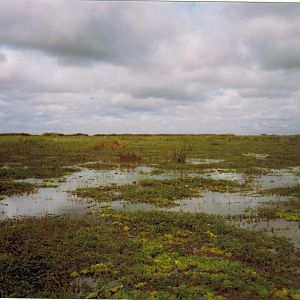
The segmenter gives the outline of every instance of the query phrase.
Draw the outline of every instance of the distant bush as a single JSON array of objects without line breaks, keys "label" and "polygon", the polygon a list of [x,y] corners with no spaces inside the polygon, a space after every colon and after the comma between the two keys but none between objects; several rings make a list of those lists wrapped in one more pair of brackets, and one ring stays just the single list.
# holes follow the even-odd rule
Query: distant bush
[{"label": "distant bush", "polygon": [[142,160],[140,156],[134,153],[124,153],[126,154],[121,154],[119,157],[119,161],[122,162],[140,162]]},{"label": "distant bush", "polygon": [[33,136],[31,134],[27,133],[0,133],[0,136]]},{"label": "distant bush", "polygon": [[72,134],[68,134],[68,136],[90,136],[88,134],[80,133],[76,133]]},{"label": "distant bush", "polygon": [[64,136],[64,134],[52,132],[46,132],[42,134],[42,136],[49,137],[55,137]]}]

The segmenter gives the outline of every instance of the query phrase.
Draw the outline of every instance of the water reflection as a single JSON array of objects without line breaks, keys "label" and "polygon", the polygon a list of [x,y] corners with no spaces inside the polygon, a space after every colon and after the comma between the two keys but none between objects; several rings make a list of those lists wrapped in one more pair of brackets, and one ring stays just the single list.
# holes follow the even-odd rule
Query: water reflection
[{"label": "water reflection", "polygon": [[187,159],[186,161],[191,164],[198,165],[204,164],[219,163],[225,161],[224,159],[204,159],[190,158],[192,159]]},{"label": "water reflection", "polygon": [[274,219],[270,220],[264,219],[255,219],[253,220],[246,220],[235,222],[233,223],[238,225],[243,228],[249,228],[257,230],[266,232],[270,235],[276,235],[283,236],[287,237],[291,239],[295,246],[295,247],[300,249],[300,222],[292,222],[281,219]]},{"label": "water reflection", "polygon": [[[46,214],[67,214],[73,216],[81,215],[92,209],[99,209],[106,205],[115,210],[124,211],[133,211],[166,210],[166,208],[160,208],[153,205],[143,203],[133,204],[122,201],[102,203],[90,203],[68,193],[70,191],[83,187],[93,187],[101,185],[105,185],[116,184],[120,185],[133,183],[143,179],[167,179],[178,178],[185,175],[177,171],[158,174],[152,174],[153,168],[145,166],[140,166],[130,170],[117,169],[111,170],[96,170],[84,168],[66,177],[64,181],[58,180],[51,181],[51,184],[57,185],[57,187],[39,188],[36,193],[19,195],[10,197],[5,197],[0,203],[0,219],[3,219],[21,216],[42,216]],[[178,206],[167,209],[171,211],[194,212],[202,212],[227,216],[244,214],[249,215],[259,207],[268,205],[271,201],[280,200],[284,200],[287,198],[272,196],[259,196],[248,193],[223,193],[204,191],[202,197],[188,199],[177,201]],[[297,247],[300,247],[300,234],[299,223],[295,222],[288,222],[284,220],[257,220],[254,222],[238,222],[236,224],[242,227],[253,228],[257,230],[264,230],[272,234],[277,234],[290,237]],[[257,177],[254,183],[262,188],[267,188],[285,186],[300,184],[299,169],[280,170],[268,175]],[[201,176],[207,178],[232,180],[240,182],[244,182],[245,178],[242,174],[223,172],[219,170],[214,170],[210,173],[204,174],[194,174],[191,176]],[[23,181],[39,184],[44,184],[43,180],[35,179],[28,179]]]},{"label": "water reflection", "polygon": [[[147,178],[158,179],[169,179],[180,176],[181,173],[171,172],[155,175],[148,174],[153,170],[149,167],[140,166],[132,170],[123,170],[119,169],[113,170],[93,170],[84,168],[77,172],[65,177],[64,183],[59,180],[51,182],[59,187],[39,188],[36,193],[11,196],[12,197],[5,197],[0,203],[0,220],[8,218],[26,216],[42,216],[46,214],[67,214],[74,215],[83,214],[91,205],[74,196],[71,195],[67,192],[83,187],[93,187],[101,185],[119,184],[119,185],[131,183]],[[27,179],[22,181],[38,184],[43,184],[43,181],[39,179]]]},{"label": "water reflection", "polygon": [[291,170],[273,170],[272,174],[264,175],[260,176],[256,178],[255,183],[257,186],[263,189],[267,189],[274,188],[291,186],[295,185],[300,184],[299,168],[291,168]]}]

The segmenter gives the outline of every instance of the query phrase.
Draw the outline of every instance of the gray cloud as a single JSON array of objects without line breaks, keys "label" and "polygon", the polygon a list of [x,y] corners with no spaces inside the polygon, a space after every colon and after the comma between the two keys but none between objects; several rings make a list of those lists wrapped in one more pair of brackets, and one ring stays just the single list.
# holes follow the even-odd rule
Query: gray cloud
[{"label": "gray cloud", "polygon": [[146,3],[124,2],[50,1],[10,1],[0,1],[0,111],[1,131],[21,131],[40,132],[51,130],[70,132],[83,131],[90,133],[103,132],[176,132],[299,133],[300,93],[300,36],[300,4],[209,3]]}]

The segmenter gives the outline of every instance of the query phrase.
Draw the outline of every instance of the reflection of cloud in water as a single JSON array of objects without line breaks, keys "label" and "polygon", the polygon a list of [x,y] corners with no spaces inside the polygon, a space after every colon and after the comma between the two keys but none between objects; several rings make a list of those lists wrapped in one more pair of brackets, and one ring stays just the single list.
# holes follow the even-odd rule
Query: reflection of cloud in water
[{"label": "reflection of cloud in water", "polygon": [[[183,174],[179,172],[170,172],[154,175],[150,175],[153,168],[141,166],[134,169],[128,170],[114,169],[116,170],[93,170],[84,168],[77,172],[65,177],[66,181],[62,182],[54,180],[50,182],[59,186],[55,188],[39,188],[36,193],[19,195],[4,198],[0,203],[0,219],[3,219],[20,216],[42,216],[46,214],[66,214],[74,216],[83,214],[91,208],[95,209],[107,204],[110,208],[121,211],[135,211],[164,210],[188,212],[202,212],[226,216],[231,215],[248,214],[259,207],[267,205],[271,200],[286,199],[285,197],[269,196],[256,196],[245,193],[222,193],[206,191],[203,193],[203,197],[188,199],[177,201],[178,206],[173,207],[168,209],[156,207],[152,205],[143,203],[133,204],[124,202],[124,201],[102,203],[93,203],[85,201],[66,192],[74,189],[85,187],[93,187],[101,185],[120,184],[129,184],[144,179],[166,179],[179,178]],[[249,227],[259,230],[266,230],[269,232],[286,236],[291,238],[296,243],[300,244],[300,231],[297,222],[289,222],[282,220],[271,220],[269,221],[261,220],[257,222],[249,224],[243,222],[239,224],[243,227]],[[296,169],[292,169],[292,173],[287,170],[274,171],[271,175],[264,175],[257,178],[255,182],[266,188],[293,185],[300,182],[300,178]],[[207,178],[218,179],[232,180],[240,182],[244,182],[245,178],[242,174],[236,173],[231,173],[214,170],[210,173],[204,174],[188,174],[191,176],[199,176]],[[28,179],[23,181],[34,183],[41,184],[44,182],[38,179]]]},{"label": "reflection of cloud in water", "polygon": [[234,222],[234,224],[238,224],[240,227],[245,228],[249,228],[261,231],[264,231],[271,235],[276,234],[274,235],[284,236],[290,238],[294,244],[297,248],[300,248],[300,223],[298,222],[290,222],[282,219],[278,219],[268,220],[260,219],[258,220],[252,221],[248,221]]},{"label": "reflection of cloud in water", "polygon": [[256,179],[255,183],[259,186],[264,189],[282,187],[291,186],[295,185],[300,184],[300,177],[298,173],[295,171],[298,169],[292,169],[292,172],[291,172],[287,170],[273,170],[272,174],[264,175],[261,176]]},{"label": "reflection of cloud in water", "polygon": [[232,215],[245,214],[245,209],[256,209],[264,204],[269,203],[273,199],[268,196],[254,196],[250,194],[231,193],[227,193],[215,192],[206,191],[202,198],[195,198],[183,200],[177,202],[181,205],[172,209],[176,211],[197,212],[206,212],[204,213],[223,215],[223,216]]},{"label": "reflection of cloud in water", "polygon": [[219,163],[225,161],[224,159],[204,159],[190,158],[192,159],[187,159],[186,162],[192,164],[197,165],[208,164],[215,163]]},{"label": "reflection of cloud in water", "polygon": [[[114,170],[92,170],[84,168],[80,171],[65,177],[66,181],[65,182],[51,181],[51,184],[57,184],[58,188],[39,188],[36,193],[19,195],[8,197],[1,201],[2,205],[0,207],[0,219],[22,216],[41,216],[47,214],[66,214],[75,215],[84,213],[90,205],[74,196],[70,195],[67,191],[76,190],[77,188],[88,187],[95,187],[100,185],[121,184],[126,184],[148,178],[159,179],[168,179],[180,176],[179,173],[172,172],[155,175],[146,174],[152,171],[152,168],[140,166],[132,170],[125,171],[120,169]],[[41,184],[44,182],[39,179],[28,179],[24,181],[36,184]]]}]

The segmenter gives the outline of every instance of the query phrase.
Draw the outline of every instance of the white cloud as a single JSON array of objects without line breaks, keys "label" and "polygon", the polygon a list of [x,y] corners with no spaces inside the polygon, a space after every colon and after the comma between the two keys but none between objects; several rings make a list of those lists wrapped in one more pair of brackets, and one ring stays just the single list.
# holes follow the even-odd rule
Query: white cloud
[{"label": "white cloud", "polygon": [[300,77],[300,24],[299,19],[300,5],[295,4],[169,3],[47,1],[0,1],[0,110],[1,131],[21,131],[40,132],[52,130],[67,132],[82,131],[90,133],[103,132],[179,132],[292,133],[299,133],[300,91],[299,85]]}]

